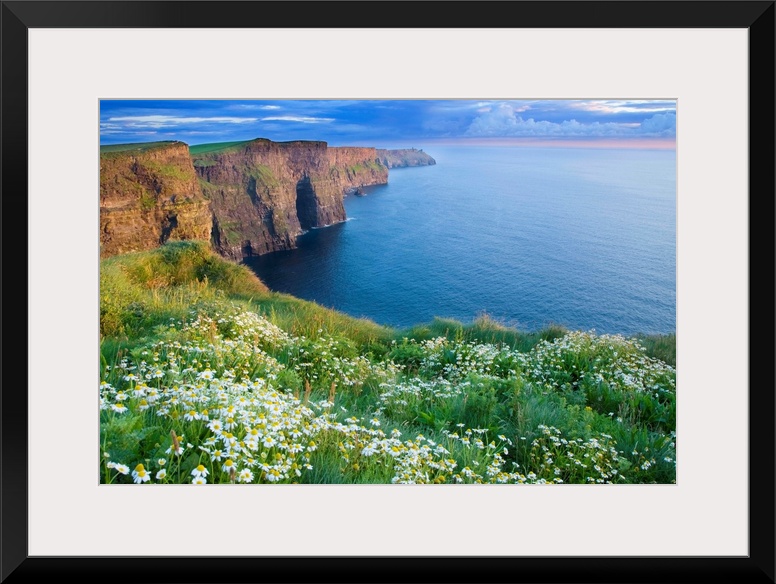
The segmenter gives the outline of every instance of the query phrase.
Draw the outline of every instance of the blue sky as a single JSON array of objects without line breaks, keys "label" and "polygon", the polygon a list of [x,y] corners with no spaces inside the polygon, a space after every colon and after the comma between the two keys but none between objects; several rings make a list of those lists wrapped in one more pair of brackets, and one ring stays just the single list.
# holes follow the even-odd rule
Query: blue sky
[{"label": "blue sky", "polygon": [[100,106],[100,127],[101,145],[164,140],[178,140],[191,144],[267,138],[276,141],[303,140],[323,140],[333,146],[364,145],[379,147],[410,147],[438,143],[504,143],[515,142],[550,143],[595,142],[674,146],[676,130],[676,100],[459,100],[102,100]]}]

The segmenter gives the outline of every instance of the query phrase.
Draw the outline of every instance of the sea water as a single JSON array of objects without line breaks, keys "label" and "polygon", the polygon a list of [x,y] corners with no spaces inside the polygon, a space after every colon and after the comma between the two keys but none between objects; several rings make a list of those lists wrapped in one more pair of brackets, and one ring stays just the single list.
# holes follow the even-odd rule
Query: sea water
[{"label": "sea water", "polygon": [[667,333],[676,331],[676,152],[672,150],[601,149],[470,146],[428,146],[423,149],[437,160],[435,166],[391,169],[387,185],[364,188],[365,197],[349,196],[344,200],[348,221],[301,235],[296,249],[248,259],[247,263],[269,287],[360,317],[402,328],[447,316],[468,323],[482,314],[522,330],[536,330],[551,324],[601,333]]}]

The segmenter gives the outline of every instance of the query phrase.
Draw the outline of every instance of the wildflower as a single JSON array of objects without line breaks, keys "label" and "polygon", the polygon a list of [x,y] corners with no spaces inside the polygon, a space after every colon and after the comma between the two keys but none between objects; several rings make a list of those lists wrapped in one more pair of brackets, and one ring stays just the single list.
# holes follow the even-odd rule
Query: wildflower
[{"label": "wildflower", "polygon": [[121,403],[111,404],[111,409],[117,413],[121,413],[126,412],[128,408]]},{"label": "wildflower", "polygon": [[191,471],[191,475],[195,477],[205,477],[209,474],[208,473],[207,469],[201,464],[200,464]]},{"label": "wildflower", "polygon": [[157,460],[157,465],[161,467],[163,467],[166,463],[166,459],[162,458],[161,458]]},{"label": "wildflower", "polygon": [[145,469],[143,464],[138,464],[132,472],[132,476],[135,483],[139,484],[144,482],[148,482],[151,478]]},{"label": "wildflower", "polygon": [[240,471],[238,478],[239,481],[245,483],[249,483],[253,481],[254,477],[253,473],[249,469],[245,468]]},{"label": "wildflower", "polygon": [[221,421],[217,419],[212,419],[208,425],[209,429],[216,434],[220,434],[223,430],[223,425]]},{"label": "wildflower", "polygon": [[155,477],[157,481],[158,480],[162,480],[166,478],[166,469],[162,469],[157,472]]},{"label": "wildflower", "polygon": [[123,464],[114,464],[114,469],[118,472],[123,475],[127,475],[129,472],[129,467]]},{"label": "wildflower", "polygon": [[222,468],[224,472],[229,473],[234,469],[234,463],[231,459],[227,459],[224,463],[223,467]]},{"label": "wildflower", "polygon": [[206,478],[201,476],[199,476],[192,479],[192,484],[206,484],[207,482]]}]

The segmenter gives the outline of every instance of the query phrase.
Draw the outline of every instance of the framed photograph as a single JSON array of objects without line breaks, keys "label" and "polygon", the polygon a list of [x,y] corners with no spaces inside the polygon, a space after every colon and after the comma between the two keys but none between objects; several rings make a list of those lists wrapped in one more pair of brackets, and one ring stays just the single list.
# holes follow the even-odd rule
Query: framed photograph
[{"label": "framed photograph", "polygon": [[372,2],[76,2],[2,1],[2,148],[6,316],[26,311],[27,329],[6,317],[2,410],[2,582],[33,582],[72,576],[82,581],[337,581],[774,582],[774,2]]}]

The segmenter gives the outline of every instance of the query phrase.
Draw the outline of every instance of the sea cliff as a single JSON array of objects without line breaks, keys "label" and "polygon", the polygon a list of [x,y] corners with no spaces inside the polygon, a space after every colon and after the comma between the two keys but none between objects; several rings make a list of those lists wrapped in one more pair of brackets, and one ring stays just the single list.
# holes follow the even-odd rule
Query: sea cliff
[{"label": "sea cliff", "polygon": [[259,139],[222,148],[217,145],[196,147],[192,151],[193,161],[204,194],[210,200],[214,218],[213,245],[222,255],[236,259],[295,247],[296,237],[310,228],[326,226],[346,219],[343,198],[348,191],[362,186],[387,183],[389,170],[379,162],[375,148],[330,147],[324,142],[308,141],[280,142]]},{"label": "sea cliff", "polygon": [[361,187],[388,183],[389,167],[436,164],[434,159],[418,149],[380,150],[369,147],[330,147],[323,141],[273,142],[265,138],[248,141],[190,146],[177,141],[107,146],[100,148],[100,256],[105,257],[155,248],[169,240],[207,240],[218,253],[233,260],[296,247],[296,236],[312,228],[326,226],[346,220],[343,198],[350,193],[359,194]]},{"label": "sea cliff", "polygon": [[212,215],[209,202],[204,196],[192,164],[188,146],[181,142],[158,142],[149,144],[134,144],[110,147],[102,150],[100,160],[100,256],[104,257],[155,248],[169,240],[211,239]]}]

